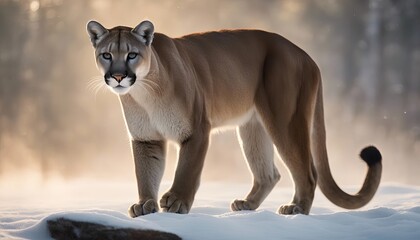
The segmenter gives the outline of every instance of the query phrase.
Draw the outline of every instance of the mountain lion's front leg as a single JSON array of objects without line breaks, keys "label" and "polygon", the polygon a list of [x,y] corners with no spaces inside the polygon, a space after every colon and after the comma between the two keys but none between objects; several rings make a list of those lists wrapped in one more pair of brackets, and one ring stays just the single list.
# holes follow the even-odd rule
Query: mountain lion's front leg
[{"label": "mountain lion's front leg", "polygon": [[193,203],[195,194],[199,186],[200,178],[207,149],[209,142],[209,136],[210,128],[204,127],[197,131],[185,141],[181,143],[178,165],[176,171],[174,182],[169,191],[164,195],[160,201],[160,205],[163,211],[185,214],[189,212]]},{"label": "mountain lion's front leg", "polygon": [[131,217],[135,217],[152,213],[157,212],[159,208],[157,203],[157,199],[159,187],[163,174],[165,165],[166,145],[165,141],[142,141],[132,140],[132,148],[135,164],[135,170],[136,174],[139,198],[139,202],[131,206],[128,212]]}]

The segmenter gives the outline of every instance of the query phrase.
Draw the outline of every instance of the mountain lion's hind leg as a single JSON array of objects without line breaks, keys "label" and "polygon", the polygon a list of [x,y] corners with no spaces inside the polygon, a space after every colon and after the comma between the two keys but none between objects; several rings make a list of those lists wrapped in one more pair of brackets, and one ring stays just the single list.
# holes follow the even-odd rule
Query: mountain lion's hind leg
[{"label": "mountain lion's hind leg", "polygon": [[279,213],[288,215],[293,214],[309,214],[310,209],[314,198],[314,193],[316,186],[316,171],[312,160],[312,156],[310,150],[309,129],[308,122],[299,110],[291,118],[290,122],[286,122],[280,118],[281,114],[275,115],[267,114],[264,118],[264,120],[275,145],[281,157],[288,169],[294,182],[295,192],[291,203],[283,205],[278,210]]},{"label": "mountain lion's hind leg", "polygon": [[309,145],[309,130],[306,125],[306,121],[297,117],[298,119],[293,120],[289,127],[289,133],[286,138],[281,139],[284,141],[277,141],[277,147],[282,159],[285,163],[291,173],[295,188],[295,192],[292,200],[290,204],[286,204],[281,206],[278,211],[281,214],[309,214],[314,197],[314,193],[316,186],[316,171],[313,163]]},{"label": "mountain lion's hind leg", "polygon": [[299,62],[285,57],[282,49],[274,47],[265,61],[264,70],[264,80],[256,95],[256,108],[261,117],[263,123],[274,143],[281,157],[288,169],[290,173],[294,183],[295,192],[292,200],[289,204],[282,205],[278,211],[281,214],[309,214],[313,202],[316,185],[316,170],[313,163],[312,155],[310,145],[310,137],[313,120],[314,104],[319,82],[319,78],[315,77],[317,69],[315,63],[306,55],[299,55]]},{"label": "mountain lion's hind leg", "polygon": [[159,209],[157,202],[158,189],[163,175],[165,163],[166,145],[165,141],[147,141],[147,142],[132,140],[132,148],[135,164],[135,170],[136,174],[139,198],[139,202],[131,206],[128,211],[129,215],[134,218],[139,216],[157,212]]},{"label": "mountain lion's hind leg", "polygon": [[256,210],[274,187],[281,177],[274,163],[273,144],[260,122],[259,123],[254,115],[249,122],[238,128],[238,137],[241,144],[242,150],[253,176],[253,187],[244,200],[234,200],[231,205],[231,209],[234,211],[247,210]]}]

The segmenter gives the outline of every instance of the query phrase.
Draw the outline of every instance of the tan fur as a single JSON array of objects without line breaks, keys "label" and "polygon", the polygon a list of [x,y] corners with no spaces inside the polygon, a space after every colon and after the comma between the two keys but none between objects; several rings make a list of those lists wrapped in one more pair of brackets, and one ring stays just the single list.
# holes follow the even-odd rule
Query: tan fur
[{"label": "tan fur", "polygon": [[[357,195],[348,195],[337,186],[330,173],[325,145],[325,132],[323,116],[321,79],[318,68],[311,58],[302,50],[284,38],[276,34],[257,30],[242,30],[211,32],[189,35],[179,38],[171,38],[159,33],[154,33],[153,25],[146,20],[135,28],[119,27],[107,30],[96,22],[90,22],[87,27],[95,50],[98,66],[105,75],[111,90],[119,94],[128,130],[131,138],[139,192],[139,202],[130,208],[129,213],[133,217],[158,211],[157,197],[159,184],[163,173],[166,141],[171,139],[180,145],[179,159],[173,185],[160,201],[160,207],[169,212],[188,213],[191,207],[198,188],[211,130],[231,126],[237,126],[243,152],[254,178],[254,185],[245,199],[232,202],[232,210],[252,210],[258,207],[274,187],[280,176],[273,162],[273,143],[289,169],[295,185],[295,193],[291,203],[280,207],[279,214],[309,213],[312,203],[317,180],[317,169],[321,189],[331,201],[345,208],[362,207],[372,198],[379,184],[381,169],[381,162],[371,166],[362,189]],[[107,77],[107,71],[112,71],[111,75],[128,71],[127,83],[130,79],[130,71],[135,73],[138,80],[132,86],[116,88],[116,80]],[[127,59],[128,52],[138,52],[142,57],[133,61]],[[113,62],[101,58],[103,52],[112,52]]]}]

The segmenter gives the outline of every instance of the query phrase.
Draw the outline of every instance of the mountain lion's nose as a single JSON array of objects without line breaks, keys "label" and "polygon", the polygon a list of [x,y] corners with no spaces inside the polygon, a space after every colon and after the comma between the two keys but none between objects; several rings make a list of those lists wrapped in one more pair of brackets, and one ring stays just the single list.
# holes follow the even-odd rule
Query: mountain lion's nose
[{"label": "mountain lion's nose", "polygon": [[113,74],[112,77],[116,80],[117,80],[118,83],[122,81],[126,76],[127,75],[116,73],[118,74]]}]

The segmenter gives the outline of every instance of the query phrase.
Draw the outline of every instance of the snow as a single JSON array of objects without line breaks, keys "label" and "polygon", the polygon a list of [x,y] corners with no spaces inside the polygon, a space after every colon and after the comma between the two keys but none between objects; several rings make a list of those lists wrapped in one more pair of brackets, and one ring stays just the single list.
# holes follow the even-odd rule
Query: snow
[{"label": "snow", "polygon": [[[232,200],[246,194],[250,185],[243,184],[208,183],[201,186],[190,214],[182,215],[167,213],[158,213],[132,219],[127,216],[126,209],[133,203],[129,200],[135,199],[135,185],[123,183],[101,183],[85,184],[81,182],[76,184],[72,183],[63,183],[58,190],[47,186],[36,195],[32,192],[20,194],[15,194],[0,192],[0,238],[35,239],[50,239],[47,230],[46,224],[47,220],[63,217],[75,220],[79,220],[120,227],[152,229],[175,233],[184,239],[320,239],[420,239],[420,187],[391,184],[382,184],[374,200],[365,207],[359,210],[347,210],[336,207],[332,204],[318,191],[310,215],[282,216],[276,213],[278,207],[283,203],[287,203],[292,195],[292,189],[277,187],[257,211],[230,212],[229,205]],[[353,192],[358,188],[345,188]],[[165,190],[170,185],[166,184],[161,190]]]}]

